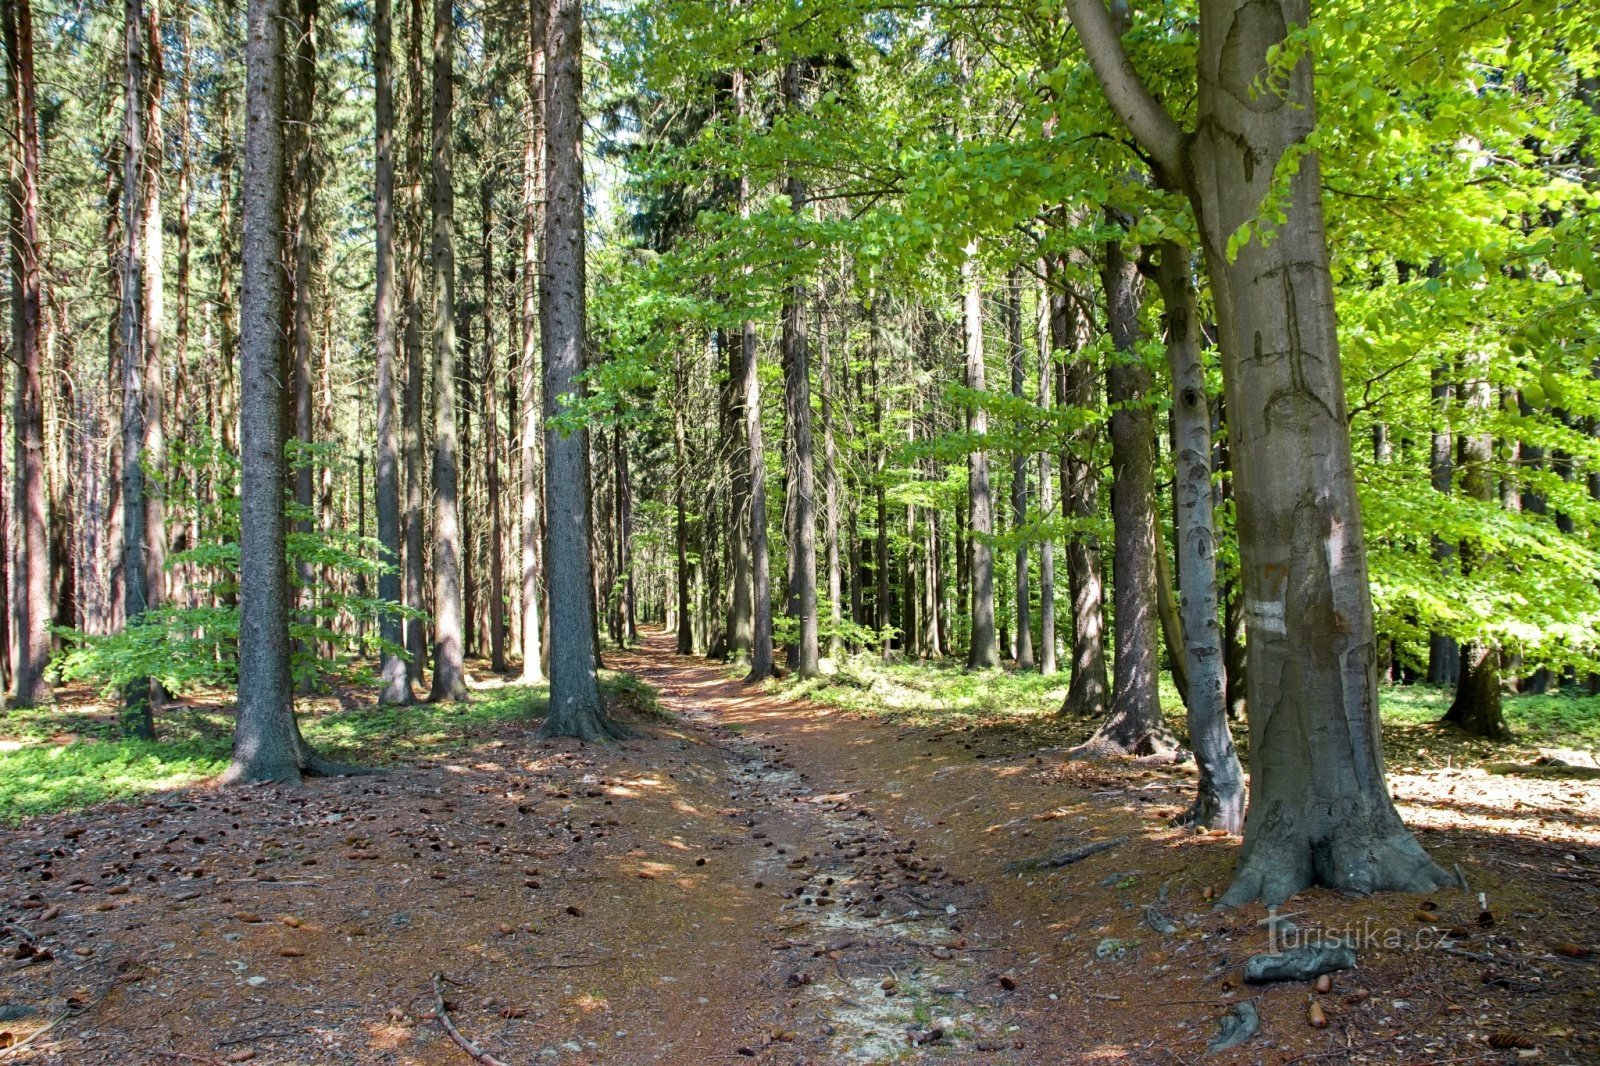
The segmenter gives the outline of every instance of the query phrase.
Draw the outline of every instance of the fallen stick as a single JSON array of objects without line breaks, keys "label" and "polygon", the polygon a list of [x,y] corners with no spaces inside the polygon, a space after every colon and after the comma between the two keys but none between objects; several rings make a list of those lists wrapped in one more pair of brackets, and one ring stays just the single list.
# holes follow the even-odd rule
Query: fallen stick
[{"label": "fallen stick", "polygon": [[434,973],[433,984],[436,996],[436,1013],[447,1033],[460,1048],[481,1066],[509,1066],[506,1063],[480,1048],[456,1029],[447,1012],[444,999],[442,973]]},{"label": "fallen stick", "polygon": [[1008,873],[1032,870],[1058,869],[1111,849],[1126,841],[1126,836],[1089,843],[1054,857],[1008,863],[1005,869]]}]

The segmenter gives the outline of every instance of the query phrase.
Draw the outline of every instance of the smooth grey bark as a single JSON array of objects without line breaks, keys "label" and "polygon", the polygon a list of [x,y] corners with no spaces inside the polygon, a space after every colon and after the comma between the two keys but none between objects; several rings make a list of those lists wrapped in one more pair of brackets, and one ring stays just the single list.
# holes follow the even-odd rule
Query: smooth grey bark
[{"label": "smooth grey bark", "polygon": [[1137,349],[1141,339],[1138,319],[1144,288],[1136,263],[1126,257],[1119,242],[1107,242],[1101,274],[1106,298],[1109,330],[1115,351],[1109,355],[1106,376],[1112,450],[1112,514],[1115,533],[1113,565],[1114,627],[1113,683],[1109,711],[1094,735],[1070,752],[1073,758],[1167,754],[1176,751],[1176,743],[1165,723],[1158,696],[1158,611],[1157,596],[1153,418],[1149,404],[1152,378]]},{"label": "smooth grey bark", "polygon": [[1098,719],[1107,712],[1110,690],[1105,649],[1104,612],[1104,586],[1098,539],[1088,527],[1097,520],[1099,511],[1099,477],[1095,462],[1098,426],[1086,416],[1097,405],[1096,374],[1093,357],[1085,353],[1091,325],[1078,299],[1068,296],[1058,263],[1052,264],[1051,305],[1051,344],[1064,362],[1058,376],[1058,403],[1077,412],[1076,425],[1061,460],[1063,512],[1070,525],[1064,551],[1071,603],[1070,625],[1071,653],[1069,688],[1061,709],[1063,714]]},{"label": "smooth grey bark", "polygon": [[540,511],[542,504],[539,463],[541,427],[539,392],[539,237],[543,191],[545,38],[547,14],[545,0],[533,0],[528,4],[525,67],[527,103],[522,188],[522,343],[520,367],[520,495],[522,683],[532,685],[544,681],[541,611],[540,537]]},{"label": "smooth grey bark", "polygon": [[[423,151],[426,140],[425,108],[426,85],[423,60],[423,0],[411,0],[408,10],[406,56],[409,89],[405,171],[406,247],[399,280],[405,312],[404,343],[406,369],[402,423],[402,446],[405,471],[403,523],[404,551],[403,593],[406,605],[419,613],[426,610],[424,572],[424,500],[426,476],[424,460],[423,405],[425,367],[423,345],[422,259],[425,218],[422,193]],[[422,682],[428,655],[428,619],[420,614],[405,623],[409,676],[413,682]]]},{"label": "smooth grey bark", "polygon": [[[1057,672],[1056,643],[1055,580],[1054,538],[1047,528],[1040,542],[1040,631],[1039,668],[1041,675],[1050,676]],[[1049,268],[1041,261],[1040,276],[1047,281],[1039,289],[1037,333],[1038,353],[1037,405],[1047,411],[1052,408],[1054,358],[1051,336],[1052,298],[1048,283]],[[1040,452],[1037,457],[1039,494],[1038,512],[1043,522],[1051,522],[1055,507],[1053,496],[1054,474],[1050,452]]]},{"label": "smooth grey bark", "polygon": [[[1321,195],[1320,163],[1314,150],[1303,153],[1285,185],[1277,174],[1279,160],[1303,144],[1316,123],[1310,54],[1264,85],[1269,53],[1310,20],[1309,0],[1204,0],[1199,10],[1198,119],[1192,136],[1152,97],[1127,56],[1103,0],[1068,0],[1068,11],[1111,106],[1164,176],[1183,189],[1195,213],[1215,299],[1235,473],[1242,576],[1250,637],[1249,706],[1252,776],[1245,844],[1225,904],[1261,899],[1273,906],[1314,883],[1349,891],[1428,890],[1455,882],[1425,854],[1401,821],[1387,791],[1379,735],[1375,637],[1363,534],[1354,478]],[[1256,233],[1230,250],[1230,242],[1275,188],[1283,218],[1269,242]]]},{"label": "smooth grey bark", "polygon": [[551,421],[581,397],[586,334],[584,189],[582,159],[582,25],[580,0],[550,0],[546,41],[548,52],[544,99],[546,179],[543,274],[540,315],[544,361],[544,399],[547,500],[546,548],[551,626],[549,711],[539,731],[540,737],[573,736],[585,741],[620,739],[631,732],[609,718],[599,696],[591,558],[588,434],[585,426],[555,426]]},{"label": "smooth grey bark", "polygon": [[[971,598],[968,669],[996,669],[1000,663],[995,614],[992,544],[994,519],[987,450],[979,443],[968,454],[969,561]],[[963,299],[963,330],[966,366],[966,387],[978,394],[986,389],[981,290],[977,264],[977,247],[975,241],[966,248],[961,267]],[[967,403],[967,432],[974,442],[980,442],[988,431],[986,410],[979,401]]]},{"label": "smooth grey bark", "polygon": [[12,607],[15,630],[14,705],[29,708],[48,702],[52,695],[46,674],[51,651],[50,556],[44,461],[44,410],[42,386],[41,311],[42,307],[39,208],[40,149],[30,0],[6,0],[2,5],[10,103],[20,129],[14,140],[11,224],[13,313],[16,370],[14,408],[14,502],[17,527],[15,589]]},{"label": "smooth grey bark", "polygon": [[[765,457],[761,418],[761,400],[755,323],[747,318],[741,326],[741,374],[750,480],[750,513],[749,526],[753,615],[751,660],[746,682],[756,682],[773,675],[773,638],[767,522]],[[734,73],[734,94],[736,107],[741,118],[745,116],[748,74],[741,70]],[[739,201],[741,218],[749,219],[751,190],[748,173],[742,171],[739,178]]]},{"label": "smooth grey bark", "polygon": [[454,0],[434,0],[432,108],[432,241],[434,316],[434,429],[433,483],[434,665],[430,697],[433,701],[461,701],[468,697],[464,659],[458,442],[457,435],[457,350],[455,292],[455,239],[453,173],[454,108],[453,101]]},{"label": "smooth grey bark", "polygon": [[1183,644],[1181,652],[1187,662],[1187,724],[1199,774],[1196,799],[1186,817],[1189,824],[1239,833],[1244,824],[1245,780],[1227,720],[1222,635],[1218,619],[1215,528],[1213,515],[1211,418],[1201,355],[1198,314],[1187,249],[1169,241],[1162,243],[1156,277],[1162,297],[1167,359],[1171,378],[1177,536],[1176,551]]},{"label": "smooth grey bark", "polygon": [[[144,216],[146,201],[142,193],[145,152],[143,102],[145,83],[141,0],[127,0],[124,6],[125,82],[123,213],[123,260],[121,264],[121,328],[122,380],[121,461],[122,545],[121,566],[124,625],[136,623],[148,605],[145,535],[145,478],[141,456],[145,434],[144,368],[146,331],[142,320],[146,311],[144,261],[147,232]],[[135,679],[122,690],[124,731],[140,739],[153,739],[152,685],[149,679]]]},{"label": "smooth grey bark", "polygon": [[[794,538],[789,547],[793,578],[793,605],[799,626],[792,664],[798,677],[813,678],[820,672],[816,570],[816,502],[810,386],[810,357],[807,321],[809,298],[804,281],[796,278],[785,291],[781,340],[785,386],[785,422],[793,464],[793,483],[788,487],[794,526]],[[804,108],[802,77],[799,61],[789,61],[782,75],[785,108],[796,114]],[[807,190],[790,165],[785,184],[792,212],[798,217],[806,212]]]},{"label": "smooth grey bark", "polygon": [[[1021,538],[1028,521],[1028,456],[1022,450],[1014,450],[1011,459],[1011,482],[1012,530],[1020,538],[1015,549],[1016,642],[1016,665],[1019,670],[1032,670],[1035,665],[1030,612],[1029,550],[1027,541]],[[1019,401],[1024,398],[1024,356],[1021,315],[1021,277],[1019,268],[1013,268],[1008,278],[1004,310],[1007,332],[1011,393]]]},{"label": "smooth grey bark", "polygon": [[[400,482],[395,427],[396,401],[395,389],[396,345],[394,264],[395,248],[392,61],[392,0],[374,0],[373,16],[375,92],[375,193],[376,235],[375,273],[376,435],[376,474],[375,497],[379,538],[385,570],[378,576],[378,597],[388,605],[399,605],[401,592]],[[379,634],[386,647],[381,654],[379,702],[387,704],[409,704],[413,698],[407,666],[399,651],[404,637],[400,616],[387,610],[380,618]]]},{"label": "smooth grey bark", "polygon": [[[1501,650],[1485,640],[1469,640],[1460,647],[1455,697],[1442,720],[1472,735],[1503,741],[1513,737],[1502,712]],[[1462,493],[1470,498],[1487,502],[1495,499],[1494,444],[1492,433],[1480,431],[1461,433],[1459,440]],[[1472,353],[1464,363],[1467,378],[1461,389],[1464,418],[1481,423],[1491,415],[1493,389],[1489,379],[1489,357],[1483,353]],[[1471,541],[1463,541],[1459,548],[1462,571],[1469,574],[1483,553]]]}]

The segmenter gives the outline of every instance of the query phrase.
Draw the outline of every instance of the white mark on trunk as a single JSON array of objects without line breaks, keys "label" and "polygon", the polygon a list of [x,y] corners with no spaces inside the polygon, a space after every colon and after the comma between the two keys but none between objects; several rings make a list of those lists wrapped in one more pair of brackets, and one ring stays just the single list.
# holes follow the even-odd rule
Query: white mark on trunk
[{"label": "white mark on trunk", "polygon": [[1255,600],[1247,603],[1247,626],[1255,632],[1282,635],[1286,632],[1285,621],[1285,606],[1279,602]]}]

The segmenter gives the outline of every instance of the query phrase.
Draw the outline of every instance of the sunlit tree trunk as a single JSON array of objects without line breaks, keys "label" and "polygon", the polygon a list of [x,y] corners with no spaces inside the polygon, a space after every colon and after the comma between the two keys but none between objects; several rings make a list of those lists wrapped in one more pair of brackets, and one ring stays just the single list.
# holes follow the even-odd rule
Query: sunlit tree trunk
[{"label": "sunlit tree trunk", "polygon": [[550,613],[563,621],[552,629],[549,712],[540,730],[540,736],[574,736],[587,741],[622,737],[628,732],[606,714],[598,693],[591,559],[588,435],[584,426],[551,425],[552,421],[581,396],[586,334],[584,193],[582,143],[582,21],[580,0],[550,0],[547,37],[548,63],[545,88],[546,200],[544,223],[544,284],[540,308],[545,376],[544,404],[548,515],[545,556],[549,569]]},{"label": "sunlit tree trunk", "polygon": [[455,236],[453,177],[454,95],[453,90],[454,0],[435,0],[433,33],[432,140],[433,225],[432,230],[434,350],[433,558],[434,590],[434,667],[430,698],[436,701],[465,700],[467,693],[464,661],[458,442],[457,437],[457,352],[455,292]]},{"label": "sunlit tree trunk", "polygon": [[[375,95],[375,195],[376,233],[375,287],[377,441],[375,490],[379,540],[387,569],[379,576],[379,599],[397,607],[401,598],[400,476],[395,427],[397,343],[395,317],[395,175],[393,149],[392,35],[391,0],[374,0],[373,16]],[[403,641],[401,618],[392,611],[385,611],[380,620],[380,637],[388,647],[381,654],[379,701],[391,704],[410,704],[413,695],[406,663],[398,653]]]},{"label": "sunlit tree trunk", "polygon": [[12,307],[16,370],[13,418],[14,444],[14,505],[17,525],[15,593],[11,608],[15,626],[14,703],[28,708],[48,701],[51,695],[46,676],[50,653],[50,556],[47,531],[42,370],[42,294],[39,213],[40,152],[30,0],[6,0],[0,10],[3,22],[8,94],[20,135],[12,140],[19,158],[13,160],[11,190]]}]

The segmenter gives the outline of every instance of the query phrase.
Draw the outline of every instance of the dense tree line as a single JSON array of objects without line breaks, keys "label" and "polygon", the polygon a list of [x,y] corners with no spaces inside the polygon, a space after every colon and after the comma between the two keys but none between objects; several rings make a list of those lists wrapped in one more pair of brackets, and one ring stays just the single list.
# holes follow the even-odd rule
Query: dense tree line
[{"label": "dense tree line", "polygon": [[[1007,5],[579,4],[575,0],[325,8],[314,0],[65,6],[6,0],[11,438],[6,589],[9,689],[20,705],[49,700],[51,678],[90,678],[116,692],[130,733],[153,737],[168,695],[202,684],[238,684],[234,780],[339,772],[299,738],[294,694],[366,675],[386,703],[467,698],[470,663],[552,685],[547,734],[620,738],[595,685],[605,643],[628,645],[646,621],[674,630],[680,651],[811,678],[853,653],[1067,673],[1063,712],[1099,721],[1078,757],[1196,755],[1201,783],[1189,820],[1247,835],[1235,899],[1280,899],[1311,882],[1362,890],[1427,887],[1444,877],[1401,825],[1384,786],[1376,707],[1380,683],[1454,685],[1450,722],[1503,737],[1502,691],[1587,686],[1598,673],[1595,531],[1600,520],[1600,342],[1595,339],[1597,56],[1583,13],[1570,4],[1336,2]],[[1160,709],[1164,671],[1188,710],[1181,738]],[[1232,730],[1247,718],[1253,774],[1248,805]]]}]

